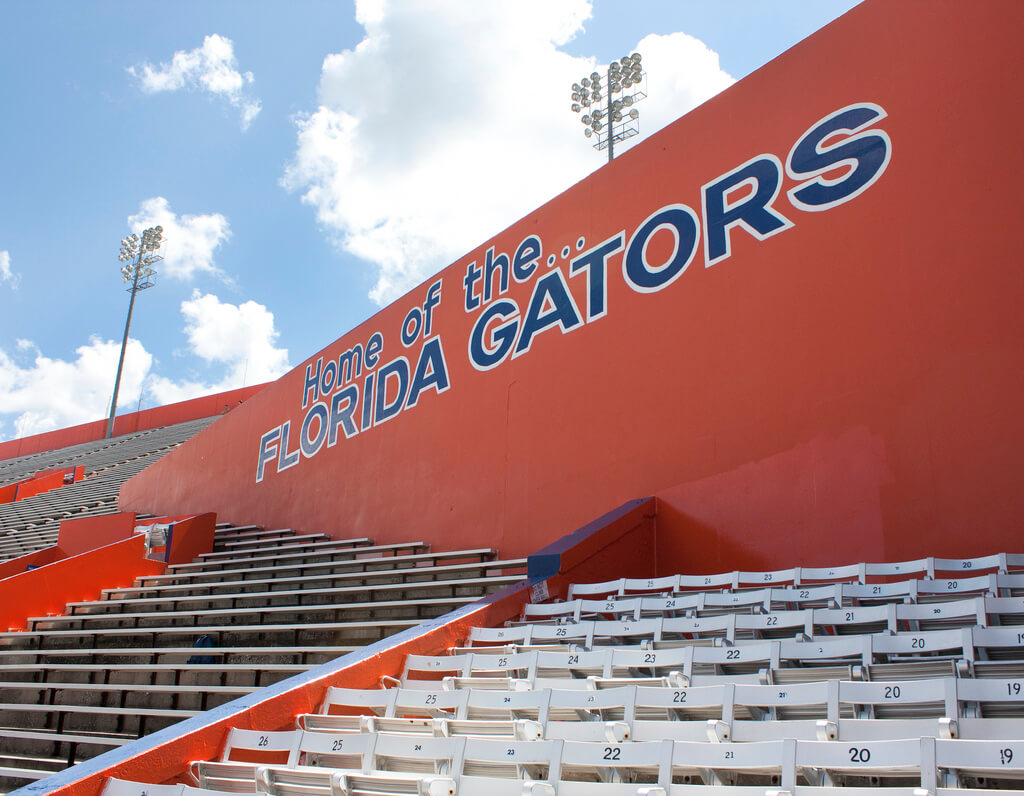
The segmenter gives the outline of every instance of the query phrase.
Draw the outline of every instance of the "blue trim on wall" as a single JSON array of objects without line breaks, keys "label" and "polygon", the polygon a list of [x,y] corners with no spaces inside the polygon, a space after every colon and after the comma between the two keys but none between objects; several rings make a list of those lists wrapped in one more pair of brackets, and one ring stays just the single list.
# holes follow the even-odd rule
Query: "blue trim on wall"
[{"label": "blue trim on wall", "polygon": [[587,537],[602,530],[608,525],[637,508],[651,498],[647,497],[631,500],[590,522],[573,532],[565,535],[541,549],[527,558],[527,577],[532,580],[543,580],[561,572],[562,555]]}]

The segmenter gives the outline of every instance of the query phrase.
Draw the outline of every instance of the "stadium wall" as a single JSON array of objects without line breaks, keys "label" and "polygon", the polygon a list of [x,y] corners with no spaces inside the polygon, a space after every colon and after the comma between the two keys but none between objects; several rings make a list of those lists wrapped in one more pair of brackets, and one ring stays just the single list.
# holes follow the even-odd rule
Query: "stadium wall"
[{"label": "stadium wall", "polygon": [[1024,448],[1024,279],[1020,270],[1015,200],[1024,154],[1016,137],[1024,114],[1017,98],[1024,59],[1016,34],[1024,25],[1024,5],[1015,0],[906,2],[869,0],[488,241],[322,351],[122,487],[122,508],[159,512],[214,511],[226,519],[392,541],[417,536],[443,547],[494,545],[505,555],[523,555],[630,498],[655,496],[658,573],[984,554],[1019,546],[1021,452]]},{"label": "stadium wall", "polygon": [[[228,411],[258,392],[267,385],[261,384],[117,416],[114,423],[113,435],[118,436],[213,416]],[[12,440],[0,442],[0,461],[103,439],[106,433],[107,418],[79,425]]]}]

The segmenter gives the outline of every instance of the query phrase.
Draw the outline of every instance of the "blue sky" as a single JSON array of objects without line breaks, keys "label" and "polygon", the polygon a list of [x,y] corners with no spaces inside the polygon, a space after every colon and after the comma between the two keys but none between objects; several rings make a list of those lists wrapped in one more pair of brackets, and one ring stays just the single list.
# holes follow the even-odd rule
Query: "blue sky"
[{"label": "blue sky", "polygon": [[[125,411],[272,379],[500,229],[601,166],[605,156],[589,147],[567,105],[571,80],[635,49],[644,54],[650,97],[640,109],[640,140],[856,5],[855,0],[504,0],[222,2],[8,3],[0,11],[0,309],[0,440],[106,416],[128,301],[116,261],[121,237],[157,222],[167,227],[167,245],[155,288],[138,295],[120,404]],[[501,195],[482,202],[474,186],[507,185]],[[529,125],[522,124],[521,108],[530,105]]]}]

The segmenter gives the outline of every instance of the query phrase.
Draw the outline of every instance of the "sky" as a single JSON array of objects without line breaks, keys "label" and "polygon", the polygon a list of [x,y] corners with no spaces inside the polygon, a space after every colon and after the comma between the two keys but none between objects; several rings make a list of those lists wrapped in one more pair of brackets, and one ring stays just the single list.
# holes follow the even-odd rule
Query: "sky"
[{"label": "sky", "polygon": [[294,0],[201,0],[4,3],[0,15],[0,441],[107,417],[128,306],[117,257],[123,236],[160,224],[166,238],[153,287],[137,294],[117,411],[146,408],[275,379],[483,241],[601,167],[607,156],[593,149],[568,105],[572,81],[634,51],[642,53],[648,88],[633,146],[847,11],[854,0]]}]

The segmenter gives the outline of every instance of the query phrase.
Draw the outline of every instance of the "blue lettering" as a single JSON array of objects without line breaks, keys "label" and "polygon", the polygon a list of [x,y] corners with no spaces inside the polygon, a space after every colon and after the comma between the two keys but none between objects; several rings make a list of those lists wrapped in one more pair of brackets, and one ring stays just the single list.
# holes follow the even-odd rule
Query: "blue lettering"
[{"label": "blue lettering", "polygon": [[328,360],[324,366],[322,376],[320,382],[320,391],[321,395],[328,395],[333,387],[337,374],[337,364],[332,360]]},{"label": "blue lettering", "polygon": [[[409,347],[418,338],[422,324],[422,314],[419,306],[414,306],[408,313],[403,321],[401,329],[401,341],[404,347]],[[412,329],[409,330],[410,320],[412,321]]]},{"label": "blue lettering", "polygon": [[620,232],[580,255],[571,262],[570,270],[573,275],[584,269],[587,274],[587,323],[605,315],[607,311],[607,258],[623,248],[624,234]]},{"label": "blue lettering", "polygon": [[[771,207],[781,188],[782,165],[774,155],[766,154],[754,158],[704,186],[702,192],[705,232],[705,263],[707,268],[731,255],[729,231],[732,226],[741,226],[757,239],[762,240],[791,227],[792,223]],[[730,201],[729,195],[741,189],[752,189],[742,198]]]},{"label": "blue lettering", "polygon": [[[405,357],[399,357],[378,370],[377,391],[374,412],[374,425],[378,425],[392,418],[401,411],[407,395],[409,384],[409,363]],[[390,377],[396,377],[398,381],[398,393],[389,404],[387,397]]]},{"label": "blue lettering", "polygon": [[278,454],[277,473],[285,470],[297,464],[301,458],[298,449],[289,453],[287,450],[289,444],[290,428],[290,421],[285,421],[281,428],[281,442],[279,446]]},{"label": "blue lettering", "polygon": [[305,409],[308,402],[310,389],[313,391],[313,401],[318,400],[320,395],[319,386],[323,360],[322,357],[317,360],[315,373],[313,372],[312,365],[307,365],[305,373],[305,379],[302,404],[302,408]]},{"label": "blue lettering", "polygon": [[523,239],[515,253],[512,264],[512,273],[516,281],[522,283],[529,279],[535,271],[542,255],[542,248],[540,239],[535,235],[530,235]]},{"label": "blue lettering", "polygon": [[417,403],[420,394],[424,389],[432,388],[439,394],[449,389],[449,378],[445,359],[440,337],[434,337],[424,342],[410,386],[406,408],[414,407]]},{"label": "blue lettering", "polygon": [[538,279],[523,321],[520,335],[513,354],[513,359],[529,351],[534,336],[554,326],[559,326],[563,334],[582,324],[582,319],[566,283],[561,270],[554,270]]},{"label": "blue lettering", "polygon": [[281,433],[281,428],[277,427],[264,434],[261,438],[257,469],[256,482],[259,483],[263,480],[265,465],[277,457],[277,446],[273,444],[280,439]]},{"label": "blue lettering", "polygon": [[365,358],[366,367],[370,369],[375,368],[379,361],[379,355],[383,347],[383,335],[379,332],[375,332],[366,343]]},{"label": "blue lettering", "polygon": [[423,334],[424,338],[430,337],[432,326],[432,314],[434,307],[440,304],[441,300],[441,292],[442,280],[439,280],[430,286],[423,308],[424,313]]},{"label": "blue lettering", "polygon": [[[339,424],[343,427],[346,439],[350,438],[359,432],[353,417],[359,400],[358,386],[351,385],[336,393],[332,398],[331,404],[329,432],[327,445],[330,447],[336,444]],[[347,402],[344,408],[340,407],[343,401]]]},{"label": "blue lettering", "polygon": [[499,286],[498,295],[504,294],[509,288],[509,258],[503,252],[494,257],[494,246],[487,250],[485,258],[484,281],[484,304],[492,299],[493,275],[497,272],[499,276]]},{"label": "blue lettering", "polygon": [[369,373],[364,380],[362,421],[360,430],[365,431],[372,427],[372,413],[374,398],[374,373]]},{"label": "blue lettering", "polygon": [[[656,292],[668,286],[684,273],[696,254],[699,237],[699,220],[691,208],[682,204],[673,204],[661,208],[646,219],[638,228],[629,241],[623,261],[623,275],[626,282],[634,291],[644,293]],[[652,236],[659,230],[668,230],[674,237],[674,247],[666,262],[659,266],[652,266],[647,259],[647,246]]]},{"label": "blue lettering", "polygon": [[[806,180],[787,192],[791,202],[798,209],[806,211],[822,211],[843,203],[857,196],[873,184],[886,169],[891,157],[891,141],[883,130],[864,131],[868,126],[888,116],[881,107],[872,103],[862,103],[845,107],[823,118],[804,133],[790,152],[787,162],[787,172],[791,178]],[[846,172],[840,176],[825,178],[825,173],[845,167]],[[825,142],[842,133],[841,140],[826,144]]]},{"label": "blue lettering", "polygon": [[[317,402],[310,409],[304,417],[300,433],[300,448],[303,456],[309,458],[315,455],[321,447],[327,435],[328,429],[328,420],[329,412],[326,404],[322,402]],[[311,440],[309,433],[315,417],[318,422],[316,437]]]},{"label": "blue lettering", "polygon": [[465,308],[466,312],[476,309],[480,306],[480,299],[476,292],[476,284],[482,276],[482,271],[477,265],[475,261],[468,265],[466,275],[463,281],[465,292]]},{"label": "blue lettering", "polygon": [[[471,333],[468,346],[470,361],[474,368],[481,371],[489,370],[497,366],[507,357],[513,346],[518,332],[519,320],[519,307],[512,299],[501,299],[493,303],[477,318]],[[502,321],[488,334],[488,325],[496,318]]]}]

